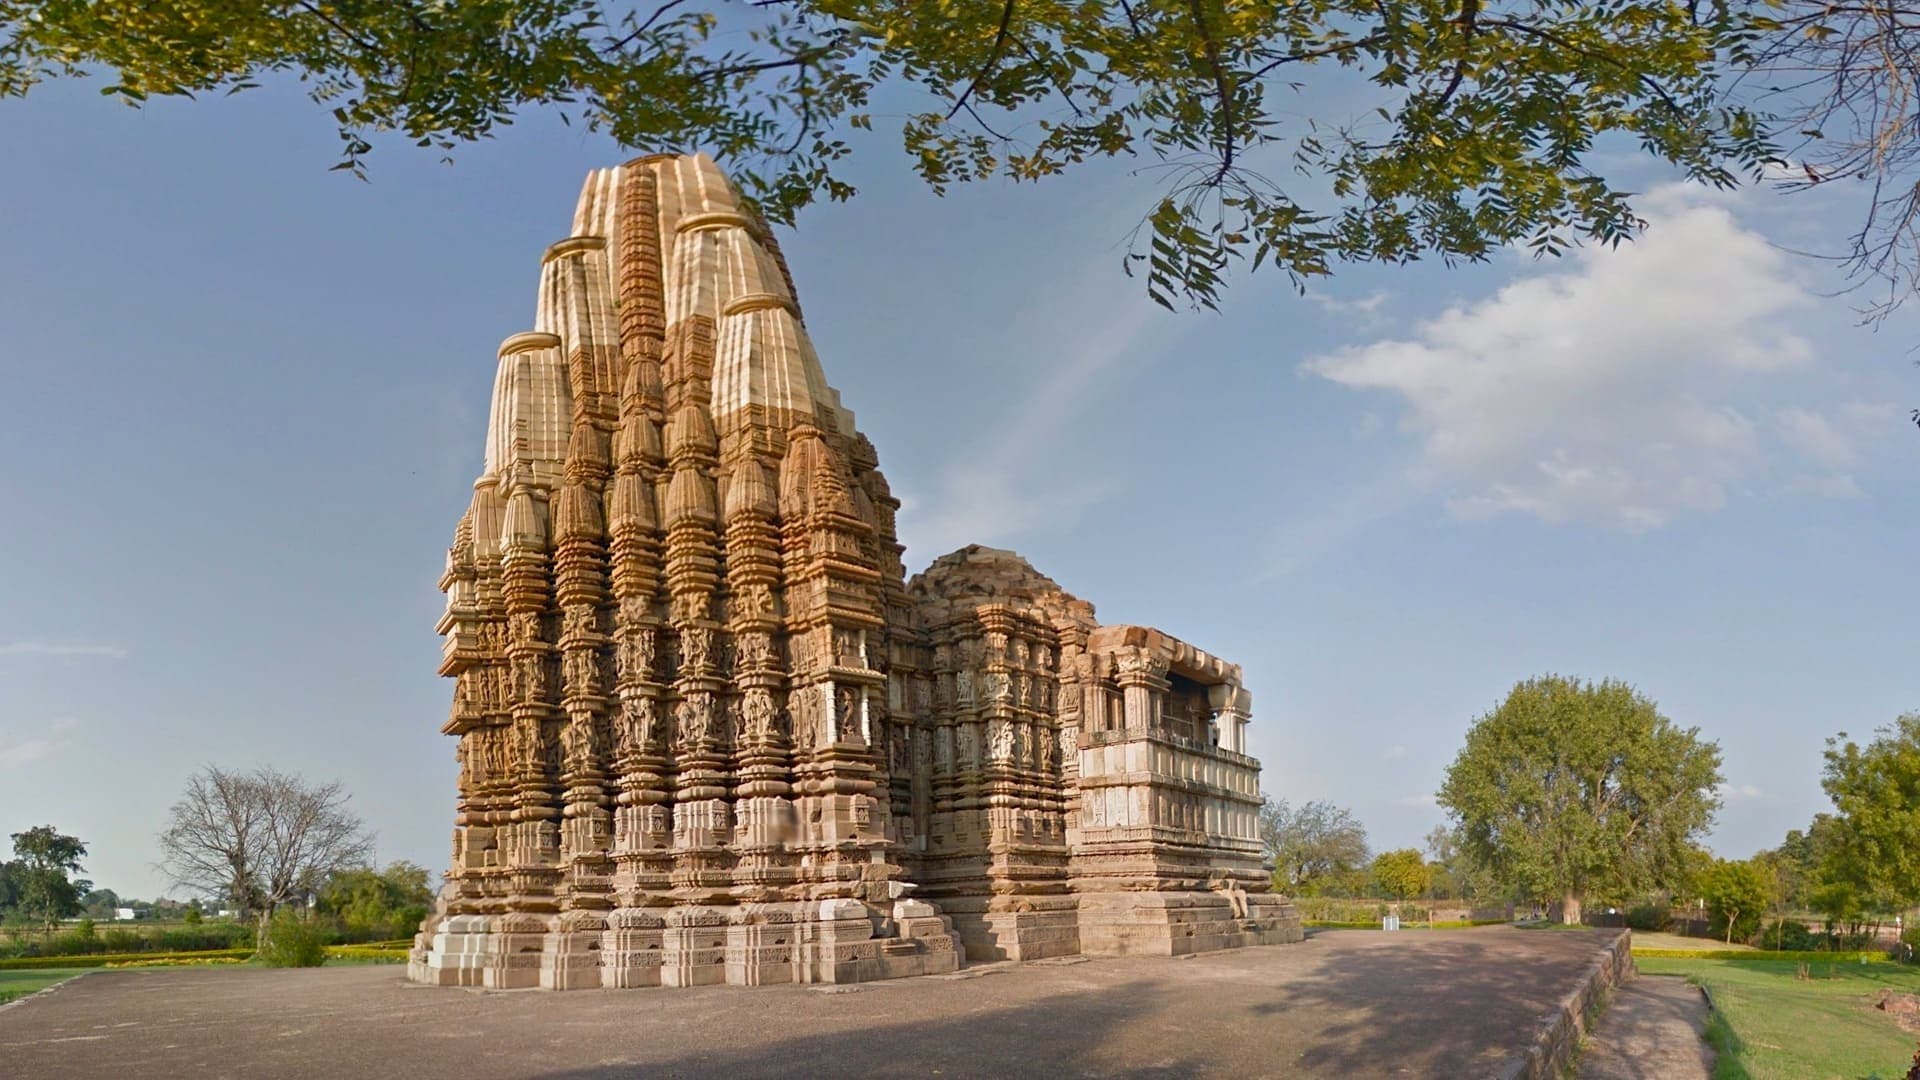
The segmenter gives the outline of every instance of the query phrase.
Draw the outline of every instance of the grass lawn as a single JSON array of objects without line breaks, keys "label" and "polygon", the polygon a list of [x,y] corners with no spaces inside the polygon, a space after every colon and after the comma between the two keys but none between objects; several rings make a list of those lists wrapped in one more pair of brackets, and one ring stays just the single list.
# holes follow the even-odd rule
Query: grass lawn
[{"label": "grass lawn", "polygon": [[1813,979],[1798,980],[1795,960],[1636,957],[1637,968],[1645,974],[1680,974],[1709,989],[1715,1010],[1707,1035],[1720,1054],[1715,1080],[1815,1080],[1875,1077],[1891,1080],[1905,1076],[1920,1040],[1920,1033],[1908,1033],[1872,1006],[1881,988],[1920,994],[1920,967],[1890,963],[1836,963],[1829,979],[1827,963],[1809,964]]},{"label": "grass lawn", "polygon": [[1669,933],[1634,930],[1632,934],[1632,943],[1635,948],[1667,949],[1697,951],[1754,951],[1754,947],[1743,943],[1726,944],[1717,939],[1692,937]]},{"label": "grass lawn", "polygon": [[65,970],[36,970],[0,971],[0,1005],[73,977],[79,972],[69,969]]}]

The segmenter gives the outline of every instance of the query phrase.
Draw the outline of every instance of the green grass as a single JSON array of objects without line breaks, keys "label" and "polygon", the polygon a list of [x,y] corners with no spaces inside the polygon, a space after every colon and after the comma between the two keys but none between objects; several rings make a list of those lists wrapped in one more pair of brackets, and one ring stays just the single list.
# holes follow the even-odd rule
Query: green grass
[{"label": "green grass", "polygon": [[1715,1008],[1706,1037],[1719,1053],[1716,1080],[1815,1080],[1878,1077],[1889,1080],[1904,1076],[1920,1039],[1920,1034],[1906,1032],[1872,1005],[1881,989],[1920,994],[1920,968],[1890,963],[1809,962],[1812,980],[1796,979],[1797,961],[1743,957],[1709,959],[1635,956],[1642,974],[1681,974],[1708,990]]},{"label": "green grass", "polygon": [[78,972],[69,969],[44,971],[0,971],[0,1005],[74,977]]},{"label": "green grass", "polygon": [[1633,945],[1636,952],[1642,948],[1694,952],[1752,951],[1753,947],[1743,943],[1724,943],[1721,939],[1696,937],[1663,932],[1633,930]]},{"label": "green grass", "polygon": [[101,967],[131,961],[166,961],[170,960],[191,961],[252,956],[254,949],[246,948],[225,950],[204,950],[180,953],[163,953],[153,952],[0,959],[0,971],[13,970],[70,969]]}]

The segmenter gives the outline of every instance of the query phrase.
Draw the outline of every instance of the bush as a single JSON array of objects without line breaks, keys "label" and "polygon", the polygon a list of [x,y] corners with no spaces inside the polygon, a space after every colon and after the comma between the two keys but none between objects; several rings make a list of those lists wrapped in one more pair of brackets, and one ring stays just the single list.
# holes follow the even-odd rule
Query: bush
[{"label": "bush", "polygon": [[1892,962],[1884,952],[1870,950],[1822,951],[1780,951],[1756,949],[1729,950],[1702,949],[1632,948],[1632,955],[1637,957],[1748,961],[1791,960],[1808,962],[1871,963]]},{"label": "bush", "polygon": [[193,926],[197,926],[203,922],[203,914],[199,908],[188,908],[184,914],[183,918],[186,923]]},{"label": "bush", "polygon": [[203,951],[186,953],[153,953],[107,954],[65,957],[32,957],[0,959],[0,970],[17,970],[91,968],[138,960],[162,960],[247,959],[253,955],[253,949]]},{"label": "bush", "polygon": [[80,928],[45,937],[18,935],[8,944],[0,947],[0,956],[25,957],[55,957],[144,952],[184,952],[206,950],[226,950],[252,946],[255,933],[250,926],[224,921],[164,929],[152,928],[141,930],[118,927],[90,935]]},{"label": "bush", "polygon": [[326,935],[323,928],[291,911],[283,909],[275,914],[268,925],[266,939],[256,957],[268,967],[318,967],[326,960]]},{"label": "bush", "polygon": [[1671,910],[1666,904],[1654,903],[1647,903],[1632,907],[1626,912],[1625,919],[1627,926],[1632,929],[1647,932],[1658,932],[1665,931],[1671,922]]},{"label": "bush", "polygon": [[1757,943],[1761,948],[1779,951],[1803,951],[1818,950],[1824,947],[1826,940],[1825,936],[1809,929],[1805,924],[1797,920],[1786,920],[1773,925],[1763,926]]},{"label": "bush", "polygon": [[1768,884],[1764,873],[1751,861],[1717,860],[1700,878],[1699,888],[1708,910],[1714,934],[1726,941],[1748,941],[1757,934],[1769,902]]},{"label": "bush", "polygon": [[187,951],[240,948],[254,943],[254,931],[251,926],[231,921],[217,921],[160,930],[149,934],[147,948],[159,951]]}]

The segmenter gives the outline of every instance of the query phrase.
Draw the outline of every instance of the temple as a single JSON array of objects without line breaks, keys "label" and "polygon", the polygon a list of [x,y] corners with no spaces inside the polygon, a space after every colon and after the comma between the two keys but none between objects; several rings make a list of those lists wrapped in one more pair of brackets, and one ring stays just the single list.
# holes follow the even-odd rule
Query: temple
[{"label": "temple", "polygon": [[708,157],[658,156],[590,175],[568,236],[545,252],[533,328],[501,344],[482,471],[447,558],[442,674],[457,680],[447,733],[458,738],[459,781],[451,866],[438,908],[415,941],[408,973],[422,983],[510,988],[845,982],[952,971],[967,962],[1080,954],[1176,954],[1300,939],[1294,908],[1271,891],[1257,835],[1258,763],[1245,754],[1250,701],[1238,667],[1153,628],[1099,625],[1092,609],[1010,552],[968,546],[906,580],[892,497],[873,449],[824,377],[775,241]]}]

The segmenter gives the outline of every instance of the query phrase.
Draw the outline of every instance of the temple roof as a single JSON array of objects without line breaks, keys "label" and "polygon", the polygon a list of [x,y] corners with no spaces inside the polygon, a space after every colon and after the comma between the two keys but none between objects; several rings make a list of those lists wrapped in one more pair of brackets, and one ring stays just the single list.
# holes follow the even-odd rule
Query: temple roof
[{"label": "temple roof", "polygon": [[1024,601],[1044,608],[1055,623],[1068,622],[1091,627],[1095,625],[1093,604],[1072,596],[1014,551],[971,544],[938,558],[908,582],[908,592],[920,603],[945,601],[955,605],[975,605],[983,603]]},{"label": "temple roof", "polygon": [[[854,418],[829,384],[803,323],[788,272],[771,235],[709,156],[655,156],[592,172],[584,183],[568,236],[549,246],[544,257],[532,330],[510,336],[500,347],[481,484],[495,487],[503,500],[523,488],[541,499],[561,486],[577,426],[587,417],[605,431],[615,424],[621,391],[660,393],[657,364],[631,363],[638,380],[630,379],[621,337],[622,249],[631,244],[658,245],[658,282],[649,292],[663,334],[711,333],[711,375],[700,401],[683,402],[668,425],[668,453],[676,433],[697,435],[710,451],[716,429],[723,434],[756,423],[771,431],[774,452],[789,430],[806,423],[854,440]],[[649,430],[622,431],[619,450],[645,452],[657,437]],[[625,208],[639,192],[656,212],[639,219]]]}]

